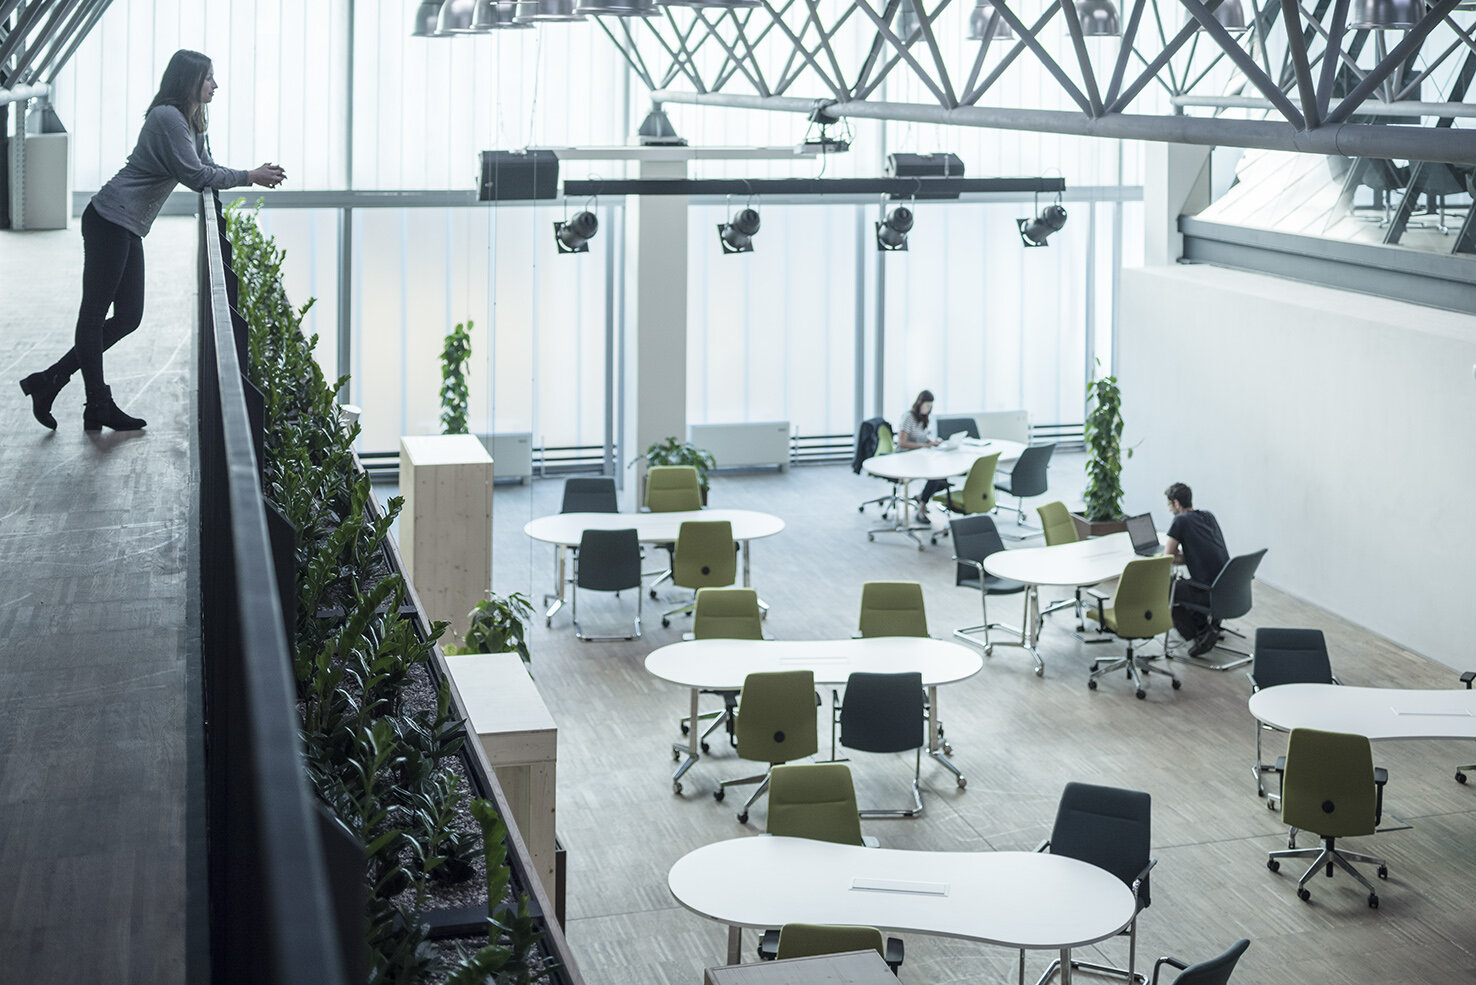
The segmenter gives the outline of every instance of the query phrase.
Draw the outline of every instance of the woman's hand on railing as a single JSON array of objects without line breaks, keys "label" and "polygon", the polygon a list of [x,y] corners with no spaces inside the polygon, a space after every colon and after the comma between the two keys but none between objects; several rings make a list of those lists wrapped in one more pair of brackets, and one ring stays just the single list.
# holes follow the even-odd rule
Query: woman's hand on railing
[{"label": "woman's hand on railing", "polygon": [[250,183],[269,188],[274,188],[286,179],[286,172],[281,166],[270,163],[265,163],[259,167],[248,172]]}]

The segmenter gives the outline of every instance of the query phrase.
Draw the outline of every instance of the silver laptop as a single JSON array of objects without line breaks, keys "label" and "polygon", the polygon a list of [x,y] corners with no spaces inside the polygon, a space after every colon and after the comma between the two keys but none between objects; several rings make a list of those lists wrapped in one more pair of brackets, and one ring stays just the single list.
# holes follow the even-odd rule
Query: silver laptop
[{"label": "silver laptop", "polygon": [[942,446],[945,450],[953,450],[957,449],[968,435],[967,430],[960,430],[948,435],[945,439]]},{"label": "silver laptop", "polygon": [[1154,522],[1150,513],[1126,517],[1126,528],[1135,553],[1142,556],[1154,556],[1160,554],[1162,550]]}]

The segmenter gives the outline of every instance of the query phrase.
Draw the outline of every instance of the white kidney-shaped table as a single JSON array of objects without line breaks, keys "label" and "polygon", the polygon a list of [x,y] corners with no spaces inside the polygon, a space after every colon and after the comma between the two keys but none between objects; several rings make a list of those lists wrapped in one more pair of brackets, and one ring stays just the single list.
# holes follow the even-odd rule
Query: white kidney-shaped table
[{"label": "white kidney-shaped table", "polygon": [[1039,600],[1039,586],[1056,585],[1076,588],[1093,586],[1120,576],[1127,563],[1140,557],[1133,549],[1130,537],[1125,531],[1101,537],[1060,545],[999,551],[986,557],[982,565],[988,573],[1000,578],[1025,584],[1027,593],[1026,625],[1021,628],[1019,640],[992,642],[990,646],[1020,646],[1034,658],[1036,676],[1043,676],[1044,664],[1037,650],[1042,621]]},{"label": "white kidney-shaped table", "polygon": [[1373,741],[1423,739],[1476,739],[1476,690],[1426,690],[1361,687],[1300,683],[1263,688],[1249,698],[1249,711],[1259,722],[1280,730],[1307,728],[1364,735]]},{"label": "white kidney-shaped table", "polygon": [[1103,869],[1069,857],[1037,852],[940,852],[879,849],[797,838],[760,835],[710,844],[684,855],[668,873],[669,890],[681,905],[700,916],[729,925],[728,963],[741,960],[741,928],[771,928],[794,922],[871,926],[881,929],[961,938],[1017,949],[1059,950],[1063,983],[1071,980],[1070,950],[1113,937],[1128,925],[1136,912],[1133,893],[1120,879]]},{"label": "white kidney-shaped table", "polygon": [[660,647],[648,654],[644,666],[654,676],[690,690],[691,727],[686,748],[674,745],[674,752],[686,755],[672,776],[674,792],[681,793],[681,778],[699,758],[698,700],[700,691],[740,690],[748,673],[811,670],[817,684],[844,684],[852,673],[920,673],[929,698],[928,753],[955,775],[960,789],[967,784],[960,771],[948,757],[939,730],[938,686],[968,679],[982,669],[982,657],[976,649],[950,641],[923,637],[874,637],[861,639],[786,641],[713,639],[685,641]]},{"label": "white kidney-shaped table", "polygon": [[1001,463],[1017,460],[1026,448],[1024,444],[1003,439],[964,439],[956,449],[946,449],[942,446],[916,449],[868,458],[862,462],[862,468],[872,475],[902,483],[901,507],[895,511],[893,526],[868,530],[868,539],[873,541],[876,533],[901,532],[915,541],[921,551],[925,546],[913,531],[932,529],[927,526],[913,523],[909,489],[911,481],[944,479],[966,474],[977,459],[999,453]]},{"label": "white kidney-shaped table", "polygon": [[561,513],[536,518],[525,524],[524,531],[531,539],[555,545],[556,591],[544,600],[554,599],[545,612],[546,626],[565,601],[567,550],[578,547],[585,530],[613,530],[635,528],[640,543],[675,544],[682,523],[688,521],[729,521],[732,525],[734,539],[741,544],[743,586],[750,587],[750,544],[752,540],[776,535],[786,527],[782,518],[764,512],[736,509],[703,509],[695,511],[620,513]]}]

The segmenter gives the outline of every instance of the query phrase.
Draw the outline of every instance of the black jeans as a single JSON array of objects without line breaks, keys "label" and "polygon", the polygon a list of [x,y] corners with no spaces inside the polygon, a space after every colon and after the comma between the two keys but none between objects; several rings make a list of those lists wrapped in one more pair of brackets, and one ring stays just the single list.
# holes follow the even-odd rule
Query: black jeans
[{"label": "black jeans", "polygon": [[69,376],[80,369],[88,395],[100,392],[107,385],[103,371],[102,353],[140,325],[144,306],[145,282],[144,251],[141,237],[104,218],[89,204],[82,217],[84,252],[83,288],[73,348],[51,368]]},{"label": "black jeans", "polygon": [[918,495],[918,501],[925,505],[931,501],[932,496],[950,487],[947,479],[929,479],[925,484],[922,490]]},{"label": "black jeans", "polygon": [[1187,640],[1193,640],[1210,628],[1210,621],[1205,613],[1186,608],[1181,603],[1187,602],[1206,607],[1209,603],[1208,590],[1200,584],[1184,579],[1180,579],[1175,582],[1173,595],[1174,603],[1171,612],[1175,628]]}]

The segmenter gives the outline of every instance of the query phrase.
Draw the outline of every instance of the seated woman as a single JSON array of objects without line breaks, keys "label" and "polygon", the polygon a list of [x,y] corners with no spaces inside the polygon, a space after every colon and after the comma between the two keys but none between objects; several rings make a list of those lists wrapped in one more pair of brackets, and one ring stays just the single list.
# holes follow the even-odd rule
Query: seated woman
[{"label": "seated woman", "polygon": [[[911,407],[901,418],[897,436],[897,443],[900,449],[905,450],[937,446],[941,443],[932,433],[929,426],[930,417],[935,398],[930,390],[924,389],[919,394]],[[933,495],[948,487],[947,479],[929,479],[917,497],[919,519],[928,519],[926,505]]]}]

